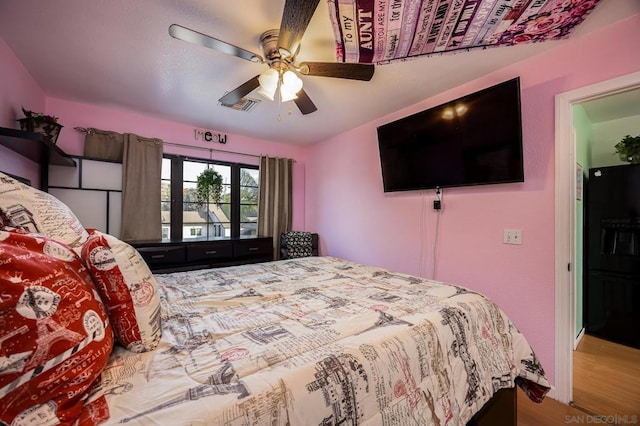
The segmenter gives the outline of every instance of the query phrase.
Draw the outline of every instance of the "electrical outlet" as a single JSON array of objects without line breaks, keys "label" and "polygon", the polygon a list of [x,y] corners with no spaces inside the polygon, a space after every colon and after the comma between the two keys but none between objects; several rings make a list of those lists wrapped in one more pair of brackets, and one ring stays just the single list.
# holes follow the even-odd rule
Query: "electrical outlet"
[{"label": "electrical outlet", "polygon": [[521,245],[522,243],[522,230],[520,229],[504,229],[504,236],[503,240],[504,244]]}]

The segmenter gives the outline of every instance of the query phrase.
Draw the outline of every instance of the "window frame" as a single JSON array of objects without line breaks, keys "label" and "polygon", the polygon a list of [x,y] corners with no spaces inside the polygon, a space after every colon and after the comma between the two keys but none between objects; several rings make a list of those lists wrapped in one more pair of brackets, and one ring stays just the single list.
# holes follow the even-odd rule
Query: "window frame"
[{"label": "window frame", "polygon": [[180,241],[184,240],[183,233],[183,190],[184,186],[183,173],[183,161],[197,162],[212,165],[217,165],[230,167],[231,171],[230,194],[230,237],[207,237],[207,240],[218,240],[248,238],[256,238],[258,235],[245,236],[241,236],[241,191],[241,169],[248,169],[259,170],[259,165],[248,164],[244,163],[230,162],[165,153],[162,158],[169,159],[171,164],[170,179],[170,228],[169,239]]}]

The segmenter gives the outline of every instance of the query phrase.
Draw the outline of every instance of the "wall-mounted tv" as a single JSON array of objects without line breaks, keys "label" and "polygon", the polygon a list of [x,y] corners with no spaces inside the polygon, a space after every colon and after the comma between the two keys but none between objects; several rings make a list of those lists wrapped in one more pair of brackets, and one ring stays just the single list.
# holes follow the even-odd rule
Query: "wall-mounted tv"
[{"label": "wall-mounted tv", "polygon": [[520,78],[510,80],[384,125],[377,128],[384,192],[390,192],[516,182],[524,182],[520,94]]}]

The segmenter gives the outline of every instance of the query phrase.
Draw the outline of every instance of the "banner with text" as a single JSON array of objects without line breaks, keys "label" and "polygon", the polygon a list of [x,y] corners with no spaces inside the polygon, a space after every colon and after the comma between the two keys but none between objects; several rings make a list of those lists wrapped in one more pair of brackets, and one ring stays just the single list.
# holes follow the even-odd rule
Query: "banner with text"
[{"label": "banner with text", "polygon": [[586,18],[600,0],[328,0],[329,10],[337,45],[337,59],[344,62],[383,63],[420,56],[495,46],[503,46],[560,39],[568,36],[571,31]]}]

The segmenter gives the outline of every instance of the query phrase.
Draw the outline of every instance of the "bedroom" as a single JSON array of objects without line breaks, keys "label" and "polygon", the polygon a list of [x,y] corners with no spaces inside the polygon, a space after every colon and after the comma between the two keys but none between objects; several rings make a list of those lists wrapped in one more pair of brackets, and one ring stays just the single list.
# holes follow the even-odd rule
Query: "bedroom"
[{"label": "bedroom", "polygon": [[[491,188],[445,190],[436,279],[463,285],[486,294],[498,303],[523,332],[538,354],[551,382],[557,382],[556,352],[554,226],[554,95],[640,70],[640,61],[633,41],[640,37],[637,2],[619,2],[622,13],[611,25],[562,43],[557,47],[495,70],[487,71],[454,86],[404,104],[399,102],[396,111],[309,145],[295,145],[278,142],[278,137],[263,138],[230,131],[226,148],[239,152],[292,158],[297,161],[294,171],[294,228],[317,232],[321,235],[321,253],[417,275],[424,269],[431,275],[431,266],[423,269],[422,246],[431,247],[436,217],[429,211],[424,219],[421,215],[422,203],[432,200],[433,194],[385,196],[382,191],[375,132],[376,126],[518,75],[522,80],[525,157],[525,184]],[[179,143],[192,144],[193,127],[224,129],[224,124],[210,125],[206,122],[172,121],[151,113],[141,113],[127,106],[78,100],[56,95],[56,90],[44,91],[30,74],[47,70],[30,70],[2,38],[0,46],[3,97],[0,101],[0,125],[14,128],[21,106],[57,115],[65,126],[58,144],[68,153],[81,155],[83,135],[72,130],[75,126],[94,127],[133,132]],[[37,182],[37,166],[2,148],[0,159],[0,170],[26,176]],[[523,246],[502,245],[503,228],[523,229]],[[284,117],[278,126],[302,126],[300,116]],[[331,99],[324,99],[317,93],[317,103],[331,109]],[[422,241],[417,231],[423,222],[428,231]],[[235,112],[218,112],[213,101],[209,113],[223,115]],[[298,137],[306,133],[299,128],[286,132]],[[276,122],[277,108],[271,108],[269,120]],[[188,56],[206,56],[196,49],[191,49]],[[344,90],[366,90],[367,86],[345,87]],[[410,99],[414,96],[410,90],[399,94]],[[609,7],[616,1],[608,0],[598,7]],[[227,89],[238,83],[238,79],[230,79]],[[417,67],[417,63],[396,65],[403,67]],[[115,85],[114,91],[128,89]],[[43,40],[47,35],[39,35],[36,40]],[[426,63],[429,57],[417,60]],[[448,58],[435,57],[440,62]],[[233,74],[235,67],[226,70]]]}]

